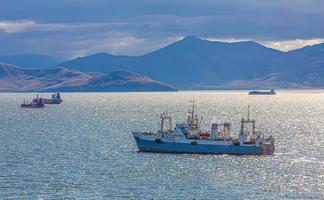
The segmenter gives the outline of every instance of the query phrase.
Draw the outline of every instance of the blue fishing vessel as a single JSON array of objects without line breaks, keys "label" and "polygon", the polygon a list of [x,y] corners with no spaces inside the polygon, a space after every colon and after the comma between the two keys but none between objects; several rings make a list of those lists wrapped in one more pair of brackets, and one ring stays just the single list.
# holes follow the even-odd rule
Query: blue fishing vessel
[{"label": "blue fishing vessel", "polygon": [[160,115],[161,122],[159,130],[156,132],[133,132],[134,138],[138,147],[139,151],[146,152],[175,153],[185,153],[208,154],[225,154],[248,155],[273,155],[275,148],[274,144],[275,140],[272,136],[266,137],[260,131],[256,131],[255,124],[255,120],[251,119],[248,112],[248,117],[241,120],[241,128],[238,137],[233,137],[230,132],[231,123],[221,123],[223,124],[212,123],[210,131],[204,131],[200,130],[201,119],[199,119],[195,113],[195,107],[194,102],[186,123],[179,123],[175,125],[175,128],[172,127],[172,118],[167,112]]}]

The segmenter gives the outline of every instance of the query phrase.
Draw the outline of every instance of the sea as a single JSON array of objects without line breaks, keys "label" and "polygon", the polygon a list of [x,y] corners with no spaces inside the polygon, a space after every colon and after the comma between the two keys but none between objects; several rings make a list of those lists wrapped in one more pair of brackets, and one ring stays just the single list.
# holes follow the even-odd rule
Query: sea
[{"label": "sea", "polygon": [[[324,90],[283,90],[272,96],[249,96],[246,91],[197,91],[122,93],[62,93],[63,103],[59,105],[48,105],[41,109],[19,108],[24,99],[31,100],[36,93],[0,93],[0,199],[324,199]],[[250,116],[256,120],[257,129],[268,135],[275,137],[276,150],[273,156],[200,155],[190,154],[139,153],[131,131],[154,131],[158,129],[158,113],[169,112],[173,118],[173,123],[186,122],[192,99],[197,103],[197,114],[203,118],[201,128],[207,130],[211,129],[211,123],[231,122],[232,135],[237,136],[240,127],[239,120],[246,115],[248,106],[250,107]],[[41,93],[40,96],[49,97],[48,93]]]}]

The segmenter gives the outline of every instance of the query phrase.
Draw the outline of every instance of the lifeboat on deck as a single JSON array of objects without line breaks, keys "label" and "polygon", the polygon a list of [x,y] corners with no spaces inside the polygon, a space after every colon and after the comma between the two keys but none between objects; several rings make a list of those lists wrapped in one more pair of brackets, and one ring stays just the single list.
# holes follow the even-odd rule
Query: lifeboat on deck
[{"label": "lifeboat on deck", "polygon": [[198,132],[198,134],[197,134],[199,138],[205,139],[209,139],[210,137],[210,133],[208,132]]}]

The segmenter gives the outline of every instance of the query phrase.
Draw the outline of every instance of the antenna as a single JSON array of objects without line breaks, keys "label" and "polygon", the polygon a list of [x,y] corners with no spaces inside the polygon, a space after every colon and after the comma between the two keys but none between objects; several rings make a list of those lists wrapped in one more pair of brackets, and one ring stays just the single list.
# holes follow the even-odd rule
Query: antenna
[{"label": "antenna", "polygon": [[250,105],[248,105],[248,122],[250,119]]},{"label": "antenna", "polygon": [[200,130],[203,118],[202,116],[201,119],[199,122],[198,129]]},{"label": "antenna", "polygon": [[192,110],[189,111],[189,115],[190,113],[192,120],[194,118],[195,106],[195,101],[194,100],[190,100],[190,104],[191,102],[192,104],[191,108],[192,106]]},{"label": "antenna", "polygon": [[157,126],[160,127],[160,120],[159,122],[160,118],[160,115],[158,114],[156,114],[157,119],[156,123],[157,121]]},{"label": "antenna", "polygon": [[190,101],[192,102],[192,110],[190,112],[192,119],[194,118],[195,108],[195,100]]},{"label": "antenna", "polygon": [[194,117],[195,105],[195,101],[193,99],[192,112],[192,119]]}]

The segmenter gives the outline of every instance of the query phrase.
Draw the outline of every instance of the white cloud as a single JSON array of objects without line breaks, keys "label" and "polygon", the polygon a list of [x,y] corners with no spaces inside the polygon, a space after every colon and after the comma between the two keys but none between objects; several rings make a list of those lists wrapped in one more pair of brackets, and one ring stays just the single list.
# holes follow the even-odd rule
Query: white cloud
[{"label": "white cloud", "polygon": [[39,27],[39,24],[38,24],[33,21],[24,20],[20,20],[18,21],[0,21],[0,29],[4,31],[5,32],[10,33],[23,32],[29,30],[27,29],[35,28]]},{"label": "white cloud", "polygon": [[108,52],[114,54],[127,54],[132,52],[130,51],[135,49],[133,48],[136,47],[140,49],[145,43],[145,39],[139,38],[134,37],[129,35],[117,35],[111,34],[103,37],[80,39],[74,41],[69,44],[68,45],[70,49],[69,52],[64,52],[65,56],[72,57],[86,56],[87,55],[102,52]]},{"label": "white cloud", "polygon": [[58,24],[54,23],[50,24],[44,24],[38,23],[32,20],[17,20],[15,21],[0,21],[0,30],[1,30],[7,33],[15,33],[31,31],[37,30],[46,31],[51,31],[67,29],[75,28],[80,26],[81,25],[73,24]]},{"label": "white cloud", "polygon": [[[154,18],[150,21],[143,22],[143,19],[136,19],[130,22],[119,22],[81,23],[41,23],[31,20],[22,20],[0,21],[0,32],[10,33],[31,32],[36,32],[32,34],[23,34],[13,40],[10,34],[0,34],[0,40],[2,35],[2,39],[8,48],[3,48],[5,53],[11,52],[16,53],[30,53],[51,55],[68,58],[87,55],[100,52],[107,52],[120,55],[140,55],[154,51],[183,38],[186,33],[175,34],[171,33],[161,35],[156,31],[166,30],[170,27],[161,22],[171,21],[177,24],[177,19],[169,18],[163,20],[156,20],[161,23],[155,23]],[[207,37],[203,38],[212,41],[235,42],[252,40],[268,47],[285,51],[303,47],[307,45],[312,45],[324,42],[324,38],[285,40],[254,40],[251,38],[238,37],[228,38]],[[172,32],[173,28],[168,31]]]},{"label": "white cloud", "polygon": [[206,37],[208,38],[203,38],[210,41],[213,41],[226,42],[231,43],[236,42],[247,41],[251,41],[251,39],[245,39],[239,38],[241,39],[237,38],[216,38]]},{"label": "white cloud", "polygon": [[32,20],[14,20],[8,21],[4,20],[0,21],[0,30],[7,33],[15,33],[33,31],[56,31],[61,30],[59,31],[78,29],[83,28],[90,29],[88,28],[113,27],[120,27],[129,25],[129,23],[121,22],[93,23],[39,23]]},{"label": "white cloud", "polygon": [[156,38],[146,38],[136,37],[132,35],[128,34],[118,33],[107,33],[106,35],[94,38],[83,39],[81,38],[69,43],[67,49],[60,52],[62,57],[66,57],[71,58],[88,55],[101,52],[107,52],[116,55],[129,55],[136,56],[145,54],[161,48],[182,38],[182,37]]},{"label": "white cloud", "polygon": [[322,43],[323,41],[324,43],[324,38],[303,39],[287,40],[258,40],[256,41],[252,39],[243,38],[245,39],[239,38],[206,38],[207,40],[212,41],[230,42],[250,41],[254,41],[259,43],[267,47],[280,50],[283,51],[288,51],[304,47]]},{"label": "white cloud", "polygon": [[296,49],[301,48],[305,46],[308,46],[318,44],[324,42],[324,38],[315,38],[313,39],[299,39],[293,40],[275,41],[268,40],[264,41],[260,41],[260,43],[268,47],[278,49],[283,51],[287,51]]}]

